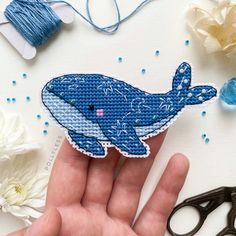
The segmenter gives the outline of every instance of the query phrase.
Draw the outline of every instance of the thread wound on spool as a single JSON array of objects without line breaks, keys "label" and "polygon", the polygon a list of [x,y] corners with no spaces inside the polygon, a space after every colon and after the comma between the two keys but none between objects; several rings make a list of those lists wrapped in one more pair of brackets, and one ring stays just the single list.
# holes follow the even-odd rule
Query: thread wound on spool
[{"label": "thread wound on spool", "polygon": [[42,45],[58,31],[59,31],[61,24],[61,20],[56,14],[47,2],[43,0],[33,0],[29,1],[21,0],[13,0],[6,8],[4,13],[6,18],[8,19],[15,28],[32,46],[36,47]]}]

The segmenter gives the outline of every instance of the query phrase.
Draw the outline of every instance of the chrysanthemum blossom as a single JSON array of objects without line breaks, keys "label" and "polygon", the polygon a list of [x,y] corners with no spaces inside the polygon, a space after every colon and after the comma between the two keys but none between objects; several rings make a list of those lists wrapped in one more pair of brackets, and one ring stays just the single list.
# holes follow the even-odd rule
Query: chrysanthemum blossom
[{"label": "chrysanthemum blossom", "polygon": [[20,115],[16,114],[7,116],[2,112],[0,112],[0,161],[9,160],[17,155],[26,153],[39,148],[39,147],[38,143],[29,141],[26,127]]},{"label": "chrysanthemum blossom", "polygon": [[7,164],[4,164],[3,170],[0,177],[0,209],[5,213],[9,213],[23,220],[27,225],[31,224],[32,220],[36,219],[42,215],[43,210],[45,203],[46,189],[48,181],[48,175],[38,173],[35,167],[35,163],[29,163],[29,159],[21,157],[14,160]]},{"label": "chrysanthemum blossom", "polygon": [[227,56],[231,58],[236,56],[236,2],[231,0],[220,0],[215,2],[216,6],[210,11],[205,10],[197,6],[192,6],[188,12],[187,20],[189,25],[191,29],[200,40],[206,49],[207,52],[210,53],[223,52]]}]

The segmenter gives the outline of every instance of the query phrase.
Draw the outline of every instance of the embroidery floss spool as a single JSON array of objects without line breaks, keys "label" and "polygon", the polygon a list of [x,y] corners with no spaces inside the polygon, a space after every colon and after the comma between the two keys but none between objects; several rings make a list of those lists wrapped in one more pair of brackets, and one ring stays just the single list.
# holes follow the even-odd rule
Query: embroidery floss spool
[{"label": "embroidery floss spool", "polygon": [[4,13],[6,17],[17,30],[32,46],[36,47],[41,45],[47,41],[50,37],[60,29],[61,24],[61,20],[47,2],[40,0],[35,0],[35,2],[30,2],[26,5],[25,2],[14,0],[7,7]]},{"label": "embroidery floss spool", "polygon": [[21,0],[13,0],[7,7],[3,15],[0,11],[0,31],[20,54],[26,59],[33,59],[37,54],[36,47],[43,44],[59,30],[62,22],[66,24],[72,23],[74,19],[74,12],[71,7],[64,3],[54,3],[50,5],[48,2],[40,0],[27,1]]},{"label": "embroidery floss spool", "polygon": [[113,0],[117,15],[117,22],[105,27],[101,27],[96,24],[93,19],[90,10],[90,1],[86,0],[86,8],[87,16],[85,16],[69,3],[62,0],[54,0],[50,1],[42,0],[14,0],[6,7],[4,14],[0,13],[0,31],[17,50],[25,59],[32,59],[36,54],[36,47],[46,43],[60,28],[62,20],[65,23],[72,23],[74,18],[74,13],[76,13],[96,30],[103,33],[112,34],[116,32],[119,29],[120,25],[136,14],[147,4],[154,0],[144,0],[128,15],[122,19],[117,0]]}]

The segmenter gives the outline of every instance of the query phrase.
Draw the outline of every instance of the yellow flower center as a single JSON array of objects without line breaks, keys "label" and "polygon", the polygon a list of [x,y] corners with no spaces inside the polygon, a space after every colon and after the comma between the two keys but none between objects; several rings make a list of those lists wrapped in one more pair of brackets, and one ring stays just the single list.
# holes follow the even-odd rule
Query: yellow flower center
[{"label": "yellow flower center", "polygon": [[19,179],[14,179],[14,178],[9,180],[8,185],[5,191],[4,197],[10,205],[22,205],[24,202],[27,196],[27,187],[18,180]]},{"label": "yellow flower center", "polygon": [[16,193],[21,194],[23,194],[25,191],[25,189],[23,185],[18,183],[17,185],[16,183],[15,189]]}]

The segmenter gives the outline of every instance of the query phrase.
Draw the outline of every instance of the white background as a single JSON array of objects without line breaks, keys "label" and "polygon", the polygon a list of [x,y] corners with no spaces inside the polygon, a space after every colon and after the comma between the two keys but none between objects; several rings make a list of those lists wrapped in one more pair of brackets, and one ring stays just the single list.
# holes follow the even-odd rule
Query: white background
[{"label": "white background", "polygon": [[[49,133],[46,137],[41,133],[44,128],[44,121],[48,121],[47,113],[45,113],[40,101],[40,90],[45,82],[55,76],[65,73],[102,73],[123,80],[144,90],[154,93],[168,91],[171,87],[172,78],[178,65],[184,61],[190,62],[193,68],[193,83],[213,83],[220,89],[225,81],[236,75],[235,63],[221,56],[208,56],[197,40],[193,39],[186,28],[186,12],[191,1],[187,0],[155,0],[137,15],[123,25],[115,35],[109,36],[98,33],[85,23],[77,16],[76,21],[72,26],[63,28],[56,38],[39,50],[36,59],[28,62],[22,59],[3,37],[0,37],[0,109],[11,112],[20,112],[28,125],[33,139],[40,141],[43,149],[37,154],[40,164],[40,168],[45,169],[56,140],[62,133],[52,120],[50,122]],[[189,157],[191,166],[188,178],[179,198],[179,202],[188,197],[225,185],[230,186],[236,185],[236,153],[235,149],[236,139],[236,113],[224,112],[216,101],[204,106],[189,107],[174,124],[169,130],[167,137],[150,173],[143,191],[140,207],[141,208],[149,197],[154,188],[170,157],[177,152],[181,152]],[[198,235],[214,235],[225,226],[227,207],[222,207],[211,215]],[[111,0],[101,0],[93,2],[93,13],[101,24],[105,24],[115,20]],[[9,215],[0,213],[0,235],[4,235],[9,232],[23,226],[20,221]],[[130,1],[120,0],[122,15],[129,13],[140,1],[134,0]],[[178,221],[178,228],[188,226],[188,220],[195,215],[191,211],[185,219]],[[85,0],[79,1],[70,1],[79,9],[83,10]],[[210,139],[210,143],[206,145],[200,136],[205,132]],[[15,97],[18,101],[14,104],[9,104],[5,101],[7,97]],[[205,7],[211,2],[200,0],[197,3]],[[8,1],[1,1],[0,8],[3,10]],[[119,55],[125,59],[121,64],[116,61]],[[35,117],[37,113],[42,114],[42,119],[38,121]],[[22,79],[22,73],[28,73],[28,79]],[[31,102],[27,103],[24,98],[31,95]],[[203,118],[201,114],[203,110],[207,110],[207,116]],[[185,46],[185,39],[190,39],[190,46]],[[142,67],[147,70],[146,76],[141,74]],[[11,80],[17,80],[17,85],[13,88]],[[160,50],[160,56],[155,56],[155,50]]]}]

